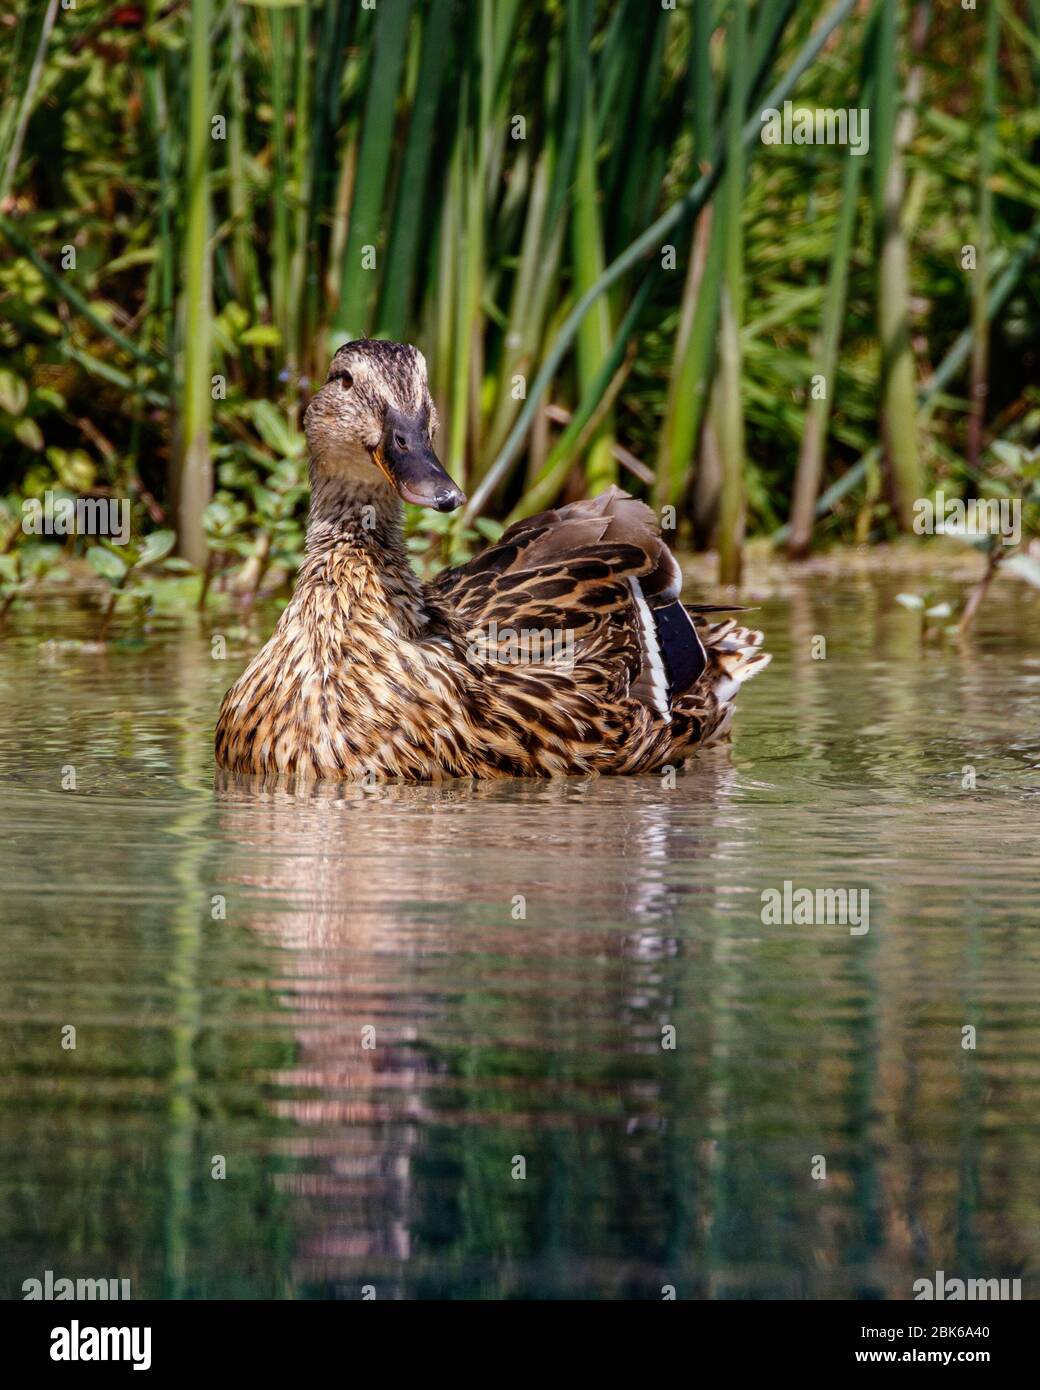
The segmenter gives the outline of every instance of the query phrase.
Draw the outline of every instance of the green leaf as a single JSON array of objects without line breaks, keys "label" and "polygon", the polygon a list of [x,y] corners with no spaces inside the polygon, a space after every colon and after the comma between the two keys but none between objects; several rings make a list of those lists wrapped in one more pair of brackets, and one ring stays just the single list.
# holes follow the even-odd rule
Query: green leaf
[{"label": "green leaf", "polygon": [[153,246],[135,248],[135,249],[120,257],[115,258],[106,265],[106,273],[113,275],[139,265],[152,265],[158,257],[158,249]]},{"label": "green leaf", "polygon": [[246,346],[265,348],[276,348],[280,346],[282,340],[280,331],[274,325],[257,325],[243,331],[239,336],[239,342]]},{"label": "green leaf", "polygon": [[255,401],[252,408],[252,417],[257,430],[263,440],[274,452],[283,457],[290,456],[298,450],[300,442],[298,435],[292,431],[284,417],[274,404],[266,400]]},{"label": "green leaf", "polygon": [[13,416],[21,415],[27,403],[29,394],[27,384],[12,371],[3,368],[0,372],[0,407],[7,413]]},{"label": "green leaf", "polygon": [[1023,453],[1019,446],[1005,440],[995,440],[991,446],[991,451],[1003,465],[1016,471],[1020,470],[1023,462]]},{"label": "green leaf", "polygon": [[59,337],[63,329],[60,320],[55,316],[43,309],[38,309],[31,315],[31,322],[42,332],[51,336]]},{"label": "green leaf", "polygon": [[100,546],[89,548],[86,558],[99,576],[114,584],[121,582],[125,578],[127,571],[127,564],[113,551]]},{"label": "green leaf", "polygon": [[491,542],[497,541],[502,535],[505,529],[504,524],[494,519],[479,515],[474,521],[475,528],[484,538]]},{"label": "green leaf", "polygon": [[37,452],[41,452],[45,445],[44,437],[37,423],[30,418],[24,417],[17,422],[14,431],[16,438],[27,447]]},{"label": "green leaf", "polygon": [[138,564],[143,566],[153,564],[167,555],[173,548],[176,542],[176,533],[171,530],[159,530],[149,534],[144,540],[140,549]]}]

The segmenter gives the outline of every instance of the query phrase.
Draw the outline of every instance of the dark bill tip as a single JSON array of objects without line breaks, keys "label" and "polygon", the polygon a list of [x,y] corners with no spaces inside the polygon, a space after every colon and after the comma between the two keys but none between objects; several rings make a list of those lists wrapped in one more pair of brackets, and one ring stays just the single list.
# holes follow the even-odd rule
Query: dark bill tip
[{"label": "dark bill tip", "polygon": [[397,410],[389,409],[385,419],[383,435],[375,452],[375,460],[401,497],[407,502],[445,512],[453,511],[466,501],[465,495],[442,466],[429,442],[426,419],[419,417],[410,417]]}]

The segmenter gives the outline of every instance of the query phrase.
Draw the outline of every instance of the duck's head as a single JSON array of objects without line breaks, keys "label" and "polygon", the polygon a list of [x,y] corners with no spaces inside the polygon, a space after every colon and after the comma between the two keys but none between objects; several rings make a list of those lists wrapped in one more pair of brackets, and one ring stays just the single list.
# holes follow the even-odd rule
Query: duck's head
[{"label": "duck's head", "polygon": [[428,388],[426,363],[422,353],[408,344],[362,339],[348,342],[335,353],[325,383],[311,401],[303,418],[313,467],[321,477],[352,482],[373,490],[389,485],[407,502],[445,512],[454,510],[467,499],[439,462],[431,444],[439,423]]}]

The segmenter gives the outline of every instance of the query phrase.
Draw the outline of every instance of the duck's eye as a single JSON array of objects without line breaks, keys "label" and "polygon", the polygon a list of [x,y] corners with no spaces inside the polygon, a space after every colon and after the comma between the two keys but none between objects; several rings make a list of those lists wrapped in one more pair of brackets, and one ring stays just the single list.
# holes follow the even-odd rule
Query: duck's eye
[{"label": "duck's eye", "polygon": [[352,387],[354,383],[352,374],[348,371],[343,371],[337,374],[336,378],[342,390],[348,390]]}]

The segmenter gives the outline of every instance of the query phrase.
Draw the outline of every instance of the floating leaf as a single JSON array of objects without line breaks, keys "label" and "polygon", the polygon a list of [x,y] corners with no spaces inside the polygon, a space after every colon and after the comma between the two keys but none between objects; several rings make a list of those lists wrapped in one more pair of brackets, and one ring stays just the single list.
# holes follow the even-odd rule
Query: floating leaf
[{"label": "floating leaf", "polygon": [[908,593],[901,593],[896,596],[896,602],[901,604],[905,608],[913,610],[922,610],[924,607],[924,601],[919,595]]}]

